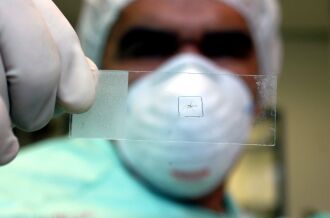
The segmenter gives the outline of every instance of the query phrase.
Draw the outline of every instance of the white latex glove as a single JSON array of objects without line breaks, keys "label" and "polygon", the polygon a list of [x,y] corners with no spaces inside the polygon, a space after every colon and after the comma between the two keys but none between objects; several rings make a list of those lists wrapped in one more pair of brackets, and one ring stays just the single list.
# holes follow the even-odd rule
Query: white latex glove
[{"label": "white latex glove", "polygon": [[11,125],[27,131],[38,130],[47,124],[54,114],[55,107],[70,113],[79,113],[88,110],[94,101],[97,78],[97,67],[85,57],[76,34],[69,23],[52,1],[48,0],[0,0],[0,7],[0,164],[5,164],[14,158],[17,153],[19,146],[17,140],[11,131]]}]

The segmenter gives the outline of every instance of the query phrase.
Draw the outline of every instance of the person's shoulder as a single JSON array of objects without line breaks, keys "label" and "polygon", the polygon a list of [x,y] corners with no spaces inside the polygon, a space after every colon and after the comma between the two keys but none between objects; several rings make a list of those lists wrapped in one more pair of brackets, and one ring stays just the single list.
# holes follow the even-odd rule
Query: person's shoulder
[{"label": "person's shoulder", "polygon": [[61,138],[45,141],[39,143],[30,147],[32,148],[22,152],[22,155],[32,155],[32,153],[37,154],[41,156],[46,156],[47,153],[48,158],[46,159],[53,158],[57,159],[60,157],[57,155],[61,155],[64,157],[70,157],[80,159],[87,159],[85,160],[96,158],[100,159],[105,158],[109,159],[109,154],[113,152],[112,145],[108,141],[101,139],[81,139]]},{"label": "person's shoulder", "polygon": [[[8,212],[8,213],[20,211],[38,211],[49,206],[50,210],[56,208],[64,202],[74,202],[79,201],[80,188],[92,184],[102,176],[104,171],[108,171],[111,162],[112,148],[108,142],[103,140],[84,140],[58,139],[41,142],[22,149],[18,157],[6,166],[0,168],[0,217]],[[30,209],[30,205],[39,205],[39,208]]]},{"label": "person's shoulder", "polygon": [[[1,168],[0,175],[20,174],[22,175],[28,173],[26,172],[37,174],[62,174],[74,172],[85,168],[85,173],[88,169],[92,171],[92,169],[101,165],[105,166],[111,162],[110,156],[113,155],[113,148],[107,141],[96,139],[76,139],[60,138],[51,140],[44,141],[34,144],[22,149],[16,158],[9,164]],[[80,174],[84,174],[81,171]]]}]

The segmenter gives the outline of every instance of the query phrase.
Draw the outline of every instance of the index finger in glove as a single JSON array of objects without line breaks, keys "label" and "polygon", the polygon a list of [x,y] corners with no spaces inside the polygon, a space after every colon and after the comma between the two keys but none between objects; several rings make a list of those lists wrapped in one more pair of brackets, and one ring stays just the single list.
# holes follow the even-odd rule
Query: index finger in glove
[{"label": "index finger in glove", "polygon": [[3,95],[8,95],[10,105],[9,109],[13,124],[25,130],[36,130],[46,125],[53,115],[56,99],[57,87],[60,77],[59,71],[60,61],[58,51],[53,39],[42,17],[36,8],[32,1],[20,0],[1,0],[0,5],[0,51],[8,86],[8,93],[3,93]]},{"label": "index finger in glove", "polygon": [[86,111],[93,103],[95,96],[95,88],[97,80],[97,67],[89,62],[85,56],[80,45],[79,39],[72,27],[52,1],[44,0],[34,0],[36,6],[44,18],[59,50],[61,62],[61,75],[57,97],[57,100],[60,106],[64,108],[67,112],[76,113]]}]

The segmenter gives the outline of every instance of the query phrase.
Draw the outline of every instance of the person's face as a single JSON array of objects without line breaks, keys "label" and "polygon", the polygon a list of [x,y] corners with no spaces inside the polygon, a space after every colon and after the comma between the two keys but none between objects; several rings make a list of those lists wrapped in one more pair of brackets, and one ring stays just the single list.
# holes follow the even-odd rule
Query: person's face
[{"label": "person's face", "polygon": [[[242,16],[233,8],[218,0],[136,0],[123,10],[118,20],[111,31],[105,51],[102,65],[106,69],[110,69],[134,71],[150,71],[154,70],[167,60],[175,55],[182,53],[194,53],[203,56],[207,58],[217,65],[221,67],[236,73],[245,75],[258,73],[257,60],[254,45],[246,22]],[[252,78],[246,78],[245,80],[254,94],[256,94],[256,90],[255,83]],[[132,83],[144,74],[139,74],[129,79]]]}]

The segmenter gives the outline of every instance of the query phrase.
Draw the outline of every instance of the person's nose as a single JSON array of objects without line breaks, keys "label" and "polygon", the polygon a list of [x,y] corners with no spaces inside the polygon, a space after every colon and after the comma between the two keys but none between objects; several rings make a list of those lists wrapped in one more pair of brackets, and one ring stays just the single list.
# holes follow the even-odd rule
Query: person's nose
[{"label": "person's nose", "polygon": [[178,52],[179,54],[186,53],[201,54],[201,52],[198,46],[195,42],[187,42],[183,44],[182,44],[178,50]]}]

